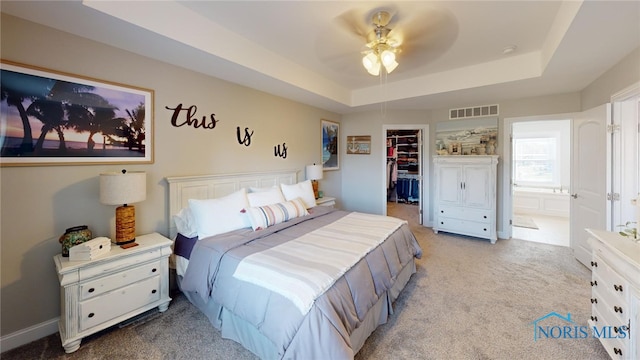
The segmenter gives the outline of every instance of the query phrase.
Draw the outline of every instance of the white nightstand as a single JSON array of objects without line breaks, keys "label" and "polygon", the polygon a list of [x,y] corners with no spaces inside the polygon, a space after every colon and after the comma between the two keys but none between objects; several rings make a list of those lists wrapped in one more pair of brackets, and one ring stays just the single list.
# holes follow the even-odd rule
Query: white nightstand
[{"label": "white nightstand", "polygon": [[336,198],[332,197],[325,197],[327,196],[320,198],[316,199],[316,204],[319,206],[327,206],[334,207],[336,204]]},{"label": "white nightstand", "polygon": [[171,252],[171,240],[157,233],[153,233],[136,237],[137,246],[127,249],[123,249],[113,244],[109,253],[93,260],[69,262],[69,258],[56,255],[54,259],[61,287],[61,315],[59,323],[60,336],[66,353],[71,353],[79,349],[82,338],[156,307],[162,312],[166,311],[171,300],[169,296],[169,282],[168,259]]}]

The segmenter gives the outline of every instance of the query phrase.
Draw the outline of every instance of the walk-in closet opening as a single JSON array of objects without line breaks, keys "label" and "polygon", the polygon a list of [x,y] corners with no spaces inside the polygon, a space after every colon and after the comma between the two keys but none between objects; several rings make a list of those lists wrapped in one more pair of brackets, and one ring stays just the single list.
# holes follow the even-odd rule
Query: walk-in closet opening
[{"label": "walk-in closet opening", "polygon": [[386,214],[419,224],[423,224],[428,217],[424,209],[428,205],[425,195],[423,179],[429,178],[425,175],[424,152],[424,139],[427,128],[423,126],[416,126],[410,127],[404,126],[394,127],[390,124],[385,131],[386,150],[385,181]]}]

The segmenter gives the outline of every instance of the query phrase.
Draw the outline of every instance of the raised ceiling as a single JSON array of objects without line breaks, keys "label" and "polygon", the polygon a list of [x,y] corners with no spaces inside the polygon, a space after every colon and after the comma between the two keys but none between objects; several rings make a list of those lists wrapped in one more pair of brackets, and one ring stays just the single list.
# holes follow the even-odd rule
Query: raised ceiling
[{"label": "raised ceiling", "polygon": [[[480,105],[507,99],[580,91],[640,45],[640,1],[408,1],[380,2],[358,1],[87,1],[1,1],[0,10],[12,15],[182,67],[339,113],[368,110],[385,101],[387,108],[422,109]],[[399,66],[391,75],[376,77],[369,75],[360,63],[365,39],[354,34],[372,27],[370,16],[377,10],[388,10],[393,16],[390,27],[424,35],[412,42],[408,39],[398,57]],[[516,45],[515,51],[504,55],[504,47]]]}]

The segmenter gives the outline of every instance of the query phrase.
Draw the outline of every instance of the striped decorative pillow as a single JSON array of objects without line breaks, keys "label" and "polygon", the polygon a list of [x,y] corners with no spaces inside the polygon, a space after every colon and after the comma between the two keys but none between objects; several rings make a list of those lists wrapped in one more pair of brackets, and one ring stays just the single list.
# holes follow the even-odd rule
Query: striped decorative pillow
[{"label": "striped decorative pillow", "polygon": [[307,215],[309,214],[303,202],[299,197],[290,201],[274,204],[256,207],[250,207],[247,212],[252,227],[254,231],[262,229],[265,229],[270,226],[285,222],[291,219]]}]

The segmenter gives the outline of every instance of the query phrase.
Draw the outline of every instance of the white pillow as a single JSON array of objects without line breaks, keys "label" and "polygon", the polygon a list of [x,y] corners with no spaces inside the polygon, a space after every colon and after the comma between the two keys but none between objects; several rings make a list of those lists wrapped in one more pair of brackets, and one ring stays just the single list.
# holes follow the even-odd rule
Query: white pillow
[{"label": "white pillow", "polygon": [[291,201],[257,207],[252,207],[247,210],[247,213],[254,231],[256,230],[265,229],[270,226],[285,222],[291,219],[303,216],[309,214],[303,202],[300,198],[298,198]]},{"label": "white pillow", "polygon": [[250,191],[247,195],[250,207],[256,207],[284,202],[287,201],[286,200],[279,187],[274,186],[270,188],[250,188],[251,192]]},{"label": "white pillow", "polygon": [[314,207],[316,204],[314,192],[312,187],[311,180],[306,180],[293,185],[281,184],[281,189],[284,196],[287,201],[293,200],[297,198],[301,198],[307,209]]},{"label": "white pillow", "polygon": [[248,218],[244,213],[249,206],[247,196],[246,189],[244,188],[221,198],[204,200],[190,199],[188,203],[194,219],[199,239],[251,226]]},{"label": "white pillow", "polygon": [[194,218],[189,207],[185,207],[179,211],[176,215],[173,215],[173,219],[175,224],[176,224],[177,232],[189,238],[197,236],[197,230]]}]

